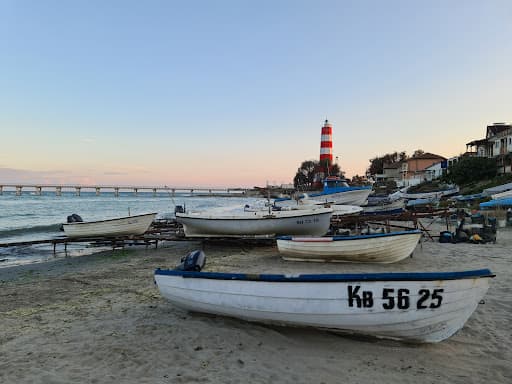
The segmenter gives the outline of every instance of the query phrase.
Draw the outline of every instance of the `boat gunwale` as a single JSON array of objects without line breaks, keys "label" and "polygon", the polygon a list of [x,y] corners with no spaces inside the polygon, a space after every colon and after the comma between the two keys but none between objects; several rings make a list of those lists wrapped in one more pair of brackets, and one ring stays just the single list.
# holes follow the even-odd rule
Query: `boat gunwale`
[{"label": "boat gunwale", "polygon": [[325,237],[325,242],[344,241],[357,240],[377,238],[384,237],[391,237],[403,235],[417,234],[421,234],[423,231],[415,229],[410,231],[401,231],[386,233],[367,234],[363,235],[345,236],[340,236],[315,237],[307,238],[309,237],[291,236],[279,236],[275,239],[280,240],[290,241],[298,243],[305,242],[323,242],[319,239],[324,239]]},{"label": "boat gunwale", "polygon": [[155,216],[159,213],[156,212],[152,213],[142,214],[123,217],[109,219],[93,221],[74,222],[70,223],[63,223],[63,226],[71,226],[79,224],[83,225],[84,224],[96,224],[106,222],[115,221],[140,217],[153,215]]},{"label": "boat gunwale", "polygon": [[484,269],[452,272],[420,272],[378,273],[338,274],[302,274],[295,276],[291,276],[280,274],[262,274],[240,273],[207,272],[185,271],[170,269],[161,269],[159,268],[155,270],[155,275],[189,278],[220,280],[233,281],[233,280],[244,281],[279,282],[322,282],[326,283],[337,282],[372,282],[395,281],[429,281],[452,280],[470,279],[479,278],[493,278],[497,276],[488,269]]},{"label": "boat gunwale", "polygon": [[274,219],[278,220],[300,218],[298,217],[316,216],[328,214],[333,214],[333,208],[319,208],[310,210],[306,209],[301,209],[285,211],[276,211],[279,212],[296,212],[299,214],[293,215],[274,216],[273,214],[261,216],[246,216],[235,215],[215,217],[209,216],[199,216],[203,212],[193,213],[188,214],[186,213],[176,213],[176,219],[210,220],[221,220],[225,221],[242,220],[258,220],[258,221],[263,219],[268,220]]}]

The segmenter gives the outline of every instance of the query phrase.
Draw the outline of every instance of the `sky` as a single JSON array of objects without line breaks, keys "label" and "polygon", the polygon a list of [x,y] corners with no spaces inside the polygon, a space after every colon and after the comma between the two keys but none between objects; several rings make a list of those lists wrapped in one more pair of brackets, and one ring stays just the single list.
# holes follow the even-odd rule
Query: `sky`
[{"label": "sky", "polygon": [[326,118],[333,124],[333,154],[348,177],[364,174],[371,158],[396,151],[406,151],[410,156],[417,148],[450,158],[466,151],[466,143],[484,137],[487,124],[512,121],[512,78],[510,70],[512,59],[512,1],[431,0],[427,1],[259,0],[174,1],[86,0],[0,0],[0,183],[72,183],[110,185],[246,187],[290,183],[303,160],[319,159],[321,126]]}]

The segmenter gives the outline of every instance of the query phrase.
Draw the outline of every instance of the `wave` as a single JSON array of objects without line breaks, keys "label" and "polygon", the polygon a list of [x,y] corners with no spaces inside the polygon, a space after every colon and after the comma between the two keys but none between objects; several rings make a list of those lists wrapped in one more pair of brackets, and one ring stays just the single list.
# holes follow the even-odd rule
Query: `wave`
[{"label": "wave", "polygon": [[0,230],[0,239],[5,236],[5,237],[20,236],[31,234],[44,233],[56,232],[60,231],[61,223],[57,223],[59,224],[41,225],[36,226],[21,228],[14,228],[12,229]]}]

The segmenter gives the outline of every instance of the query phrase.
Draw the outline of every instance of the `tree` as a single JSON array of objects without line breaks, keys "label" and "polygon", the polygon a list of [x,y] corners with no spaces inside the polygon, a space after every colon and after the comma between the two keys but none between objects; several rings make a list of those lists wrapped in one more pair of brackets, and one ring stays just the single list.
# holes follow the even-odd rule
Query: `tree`
[{"label": "tree", "polygon": [[315,184],[318,180],[318,176],[321,172],[325,176],[336,176],[343,177],[344,173],[340,168],[338,164],[334,163],[334,164],[327,160],[321,162],[314,160],[309,160],[307,161],[303,161],[294,178],[294,185],[296,189],[313,189]]},{"label": "tree", "polygon": [[458,185],[463,185],[492,178],[496,176],[497,172],[496,160],[491,158],[477,157],[464,157],[458,162],[450,166],[447,173],[443,178],[445,181],[452,182]]},{"label": "tree", "polygon": [[351,185],[365,185],[366,181],[367,180],[363,177],[358,175],[354,175],[356,176],[353,176],[351,181]]},{"label": "tree", "polygon": [[294,178],[294,186],[297,190],[300,187],[310,189],[313,185],[315,178],[316,171],[318,167],[318,162],[311,160],[307,161],[303,161]]},{"label": "tree", "polygon": [[412,156],[412,157],[416,157],[424,154],[426,152],[421,149],[416,149],[418,150],[415,150]]},{"label": "tree", "polygon": [[395,151],[394,153],[385,154],[385,155],[368,160],[370,161],[369,173],[372,175],[383,174],[384,164],[391,164],[403,161],[407,159],[407,156],[405,150],[399,153]]}]

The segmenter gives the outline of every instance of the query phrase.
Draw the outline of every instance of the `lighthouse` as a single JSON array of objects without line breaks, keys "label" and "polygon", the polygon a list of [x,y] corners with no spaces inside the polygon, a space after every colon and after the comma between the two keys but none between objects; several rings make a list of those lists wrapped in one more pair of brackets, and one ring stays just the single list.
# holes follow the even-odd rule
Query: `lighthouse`
[{"label": "lighthouse", "polygon": [[324,125],[321,130],[320,156],[320,164],[325,164],[326,161],[330,166],[333,162],[332,145],[332,126],[326,118]]}]

